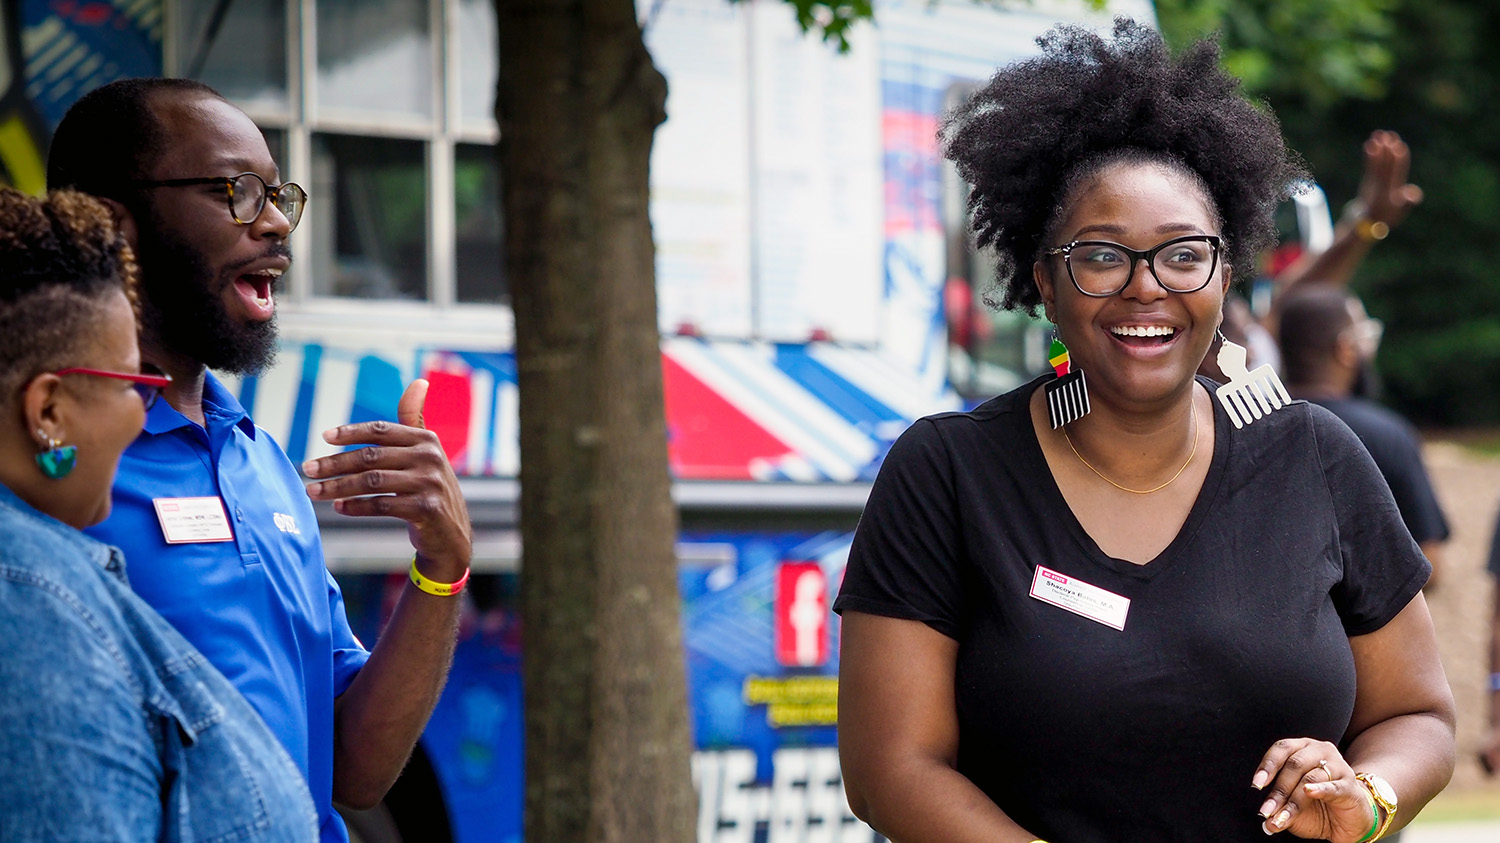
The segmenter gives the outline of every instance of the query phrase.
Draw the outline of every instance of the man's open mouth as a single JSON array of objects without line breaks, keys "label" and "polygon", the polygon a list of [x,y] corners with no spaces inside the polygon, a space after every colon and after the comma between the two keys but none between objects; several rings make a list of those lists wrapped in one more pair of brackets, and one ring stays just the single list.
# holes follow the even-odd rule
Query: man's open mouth
[{"label": "man's open mouth", "polygon": [[241,275],[236,280],[236,284],[242,284],[249,288],[249,292],[256,303],[265,306],[270,304],[277,281],[282,274],[281,270],[273,269],[267,269]]}]

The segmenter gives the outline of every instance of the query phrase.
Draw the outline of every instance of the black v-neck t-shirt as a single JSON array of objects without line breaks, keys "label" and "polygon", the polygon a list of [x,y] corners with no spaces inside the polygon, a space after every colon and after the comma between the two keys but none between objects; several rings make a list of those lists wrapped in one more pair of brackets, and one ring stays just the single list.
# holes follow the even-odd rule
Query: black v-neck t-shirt
[{"label": "black v-neck t-shirt", "polygon": [[[958,768],[1021,826],[1042,838],[1067,843],[1264,840],[1257,811],[1265,796],[1249,785],[1261,757],[1278,738],[1311,737],[1340,743],[1354,706],[1356,679],[1348,638],[1378,630],[1403,609],[1425,584],[1431,569],[1404,525],[1388,488],[1359,439],[1329,411],[1300,401],[1236,430],[1215,401],[1215,447],[1203,486],[1177,537],[1144,566],[1107,556],[1075,518],[1050,474],[1033,428],[1027,401],[1040,379],[966,412],[921,418],[894,444],[881,469],[858,527],[835,609],[917,620],[958,641],[955,691],[960,734]],[[1122,630],[1031,596],[1038,566],[1130,601]]]}]

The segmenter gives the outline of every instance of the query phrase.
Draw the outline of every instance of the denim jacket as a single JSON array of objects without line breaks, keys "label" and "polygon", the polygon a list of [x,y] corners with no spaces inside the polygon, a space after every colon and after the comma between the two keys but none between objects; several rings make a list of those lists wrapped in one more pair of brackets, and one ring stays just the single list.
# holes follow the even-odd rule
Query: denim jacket
[{"label": "denim jacket", "polygon": [[205,658],[130,590],[120,552],[40,513],[0,484],[0,784],[0,841],[311,841],[317,838],[316,814],[306,784],[295,764],[245,700]]}]

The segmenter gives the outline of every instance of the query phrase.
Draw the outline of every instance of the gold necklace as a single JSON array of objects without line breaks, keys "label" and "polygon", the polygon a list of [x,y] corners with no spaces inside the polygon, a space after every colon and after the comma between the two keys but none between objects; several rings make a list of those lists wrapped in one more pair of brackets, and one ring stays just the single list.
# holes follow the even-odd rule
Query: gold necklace
[{"label": "gold necklace", "polygon": [[1192,448],[1186,461],[1169,480],[1156,487],[1145,490],[1132,489],[1119,484],[1107,477],[1083,458],[1074,445],[1064,425],[1062,430],[1071,450],[1080,462],[1097,476],[1116,488],[1129,493],[1140,495],[1149,494],[1162,490],[1175,481],[1185,470],[1195,457],[1199,439],[1199,430],[1196,409],[1193,413],[1194,438]]}]

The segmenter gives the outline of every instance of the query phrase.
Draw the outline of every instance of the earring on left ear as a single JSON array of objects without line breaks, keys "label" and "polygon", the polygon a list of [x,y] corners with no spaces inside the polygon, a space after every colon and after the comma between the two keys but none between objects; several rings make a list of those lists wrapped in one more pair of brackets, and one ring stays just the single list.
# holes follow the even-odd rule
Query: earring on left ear
[{"label": "earring on left ear", "polygon": [[1070,357],[1066,347],[1055,334],[1049,352],[1049,363],[1055,370],[1057,378],[1045,384],[1045,392],[1049,421],[1054,430],[1089,413],[1091,409],[1089,401],[1085,376],[1082,370],[1071,371]]},{"label": "earring on left ear", "polygon": [[76,467],[77,445],[63,445],[61,441],[50,436],[39,430],[38,434],[46,443],[47,449],[36,455],[35,460],[42,473],[50,479],[60,479],[66,477]]}]

